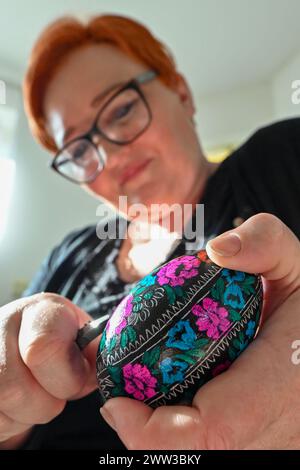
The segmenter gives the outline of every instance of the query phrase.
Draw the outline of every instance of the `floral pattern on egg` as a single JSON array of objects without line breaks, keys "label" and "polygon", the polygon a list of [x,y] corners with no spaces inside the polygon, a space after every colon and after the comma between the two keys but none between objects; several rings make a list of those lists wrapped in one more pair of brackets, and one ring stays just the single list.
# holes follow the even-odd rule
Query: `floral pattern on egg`
[{"label": "floral pattern on egg", "polygon": [[262,284],[260,276],[222,268],[213,263],[208,257],[204,249],[194,255],[185,255],[174,259],[157,268],[138,282],[131,291],[116,308],[107,324],[101,339],[97,359],[97,374],[99,389],[104,401],[112,397],[124,396],[140,400],[153,407],[169,404],[190,404],[196,391],[209,380],[228,369],[233,361],[239,356],[254,338],[259,325],[262,306]]}]

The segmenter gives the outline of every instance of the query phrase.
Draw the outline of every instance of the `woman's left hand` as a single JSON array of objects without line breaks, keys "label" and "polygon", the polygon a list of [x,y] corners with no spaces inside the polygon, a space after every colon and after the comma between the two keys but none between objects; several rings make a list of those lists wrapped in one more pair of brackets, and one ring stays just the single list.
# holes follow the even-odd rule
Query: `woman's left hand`
[{"label": "woman's left hand", "polygon": [[[300,448],[300,367],[292,360],[293,344],[300,336],[300,242],[287,226],[276,217],[265,213],[261,213],[250,218],[236,229],[231,230],[209,242],[207,246],[209,257],[220,266],[252,273],[261,273],[263,277],[264,297],[263,325],[257,337],[228,370],[203,386],[195,395],[192,406],[163,406],[154,410],[143,403],[129,398],[115,398],[108,400],[102,409],[103,416],[116,431],[126,447],[132,449],[292,449]],[[231,235],[231,242],[226,248],[236,249],[236,254],[219,254],[211,249],[221,250],[221,242],[227,235]]]}]

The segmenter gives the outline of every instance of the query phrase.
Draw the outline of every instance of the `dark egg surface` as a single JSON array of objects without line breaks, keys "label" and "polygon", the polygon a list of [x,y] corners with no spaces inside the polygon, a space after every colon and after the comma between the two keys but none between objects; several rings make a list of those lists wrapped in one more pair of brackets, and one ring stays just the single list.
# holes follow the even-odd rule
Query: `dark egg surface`
[{"label": "dark egg surface", "polygon": [[209,380],[227,369],[254,338],[260,322],[263,294],[261,276],[222,268],[210,261],[204,249],[193,255],[185,255],[174,259],[157,268],[138,282],[135,286],[116,308],[108,322],[101,338],[97,359],[97,376],[100,392],[104,400],[114,397],[125,396],[142,401],[154,408],[161,405],[178,404],[190,404],[196,391]]}]

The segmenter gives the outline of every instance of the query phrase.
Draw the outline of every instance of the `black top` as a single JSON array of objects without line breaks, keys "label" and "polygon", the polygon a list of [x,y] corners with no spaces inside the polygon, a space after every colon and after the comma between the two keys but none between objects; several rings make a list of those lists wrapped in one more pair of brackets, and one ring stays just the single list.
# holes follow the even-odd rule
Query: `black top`
[{"label": "black top", "polygon": [[[199,203],[204,203],[205,241],[233,227],[236,216],[245,219],[259,212],[267,212],[278,216],[300,239],[300,118],[280,122],[259,130],[243,145],[229,156],[218,168],[208,180],[202,197]],[[96,233],[96,226],[91,226],[71,233],[54,249],[46,259],[24,294],[28,296],[41,291],[54,292],[67,297],[95,318],[112,312],[114,308],[129,291],[133,284],[126,284],[119,277],[114,263],[122,240],[99,240]],[[97,391],[82,399],[69,402],[62,413],[48,424],[36,426],[24,448],[31,449],[123,449],[124,447],[117,435],[104,421],[100,415],[99,410],[101,403],[100,395]],[[167,260],[185,253],[184,239],[169,256]]]}]

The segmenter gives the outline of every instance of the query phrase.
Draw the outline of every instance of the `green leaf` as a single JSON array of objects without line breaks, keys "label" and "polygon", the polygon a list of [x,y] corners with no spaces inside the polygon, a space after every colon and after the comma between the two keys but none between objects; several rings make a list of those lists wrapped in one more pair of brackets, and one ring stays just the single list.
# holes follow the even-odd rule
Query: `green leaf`
[{"label": "green leaf", "polygon": [[254,285],[255,279],[255,277],[253,276],[247,276],[243,282],[244,283],[242,283],[244,287],[244,285],[251,286],[253,283]]},{"label": "green leaf", "polygon": [[152,292],[154,291],[148,291],[148,292],[144,294],[144,298],[147,300],[151,299],[152,298],[154,293]]},{"label": "green leaf", "polygon": [[137,287],[137,288],[132,290],[132,293],[135,295],[133,296],[141,294],[148,286],[140,286],[142,287]]},{"label": "green leaf", "polygon": [[201,358],[205,356],[205,351],[197,349],[193,349],[188,351],[187,350],[187,354],[188,354],[192,357]]},{"label": "green leaf", "polygon": [[254,287],[250,286],[242,286],[242,287],[243,293],[244,291],[247,295],[254,294],[255,294],[255,290]]},{"label": "green leaf", "polygon": [[225,286],[224,279],[221,277],[219,277],[217,281],[213,287],[211,291],[211,293],[214,299],[217,300],[221,300],[224,294],[225,290]]},{"label": "green leaf", "polygon": [[180,359],[192,365],[194,365],[196,361],[195,360],[193,357],[187,354],[181,353],[183,354],[177,354],[175,355],[175,359]]},{"label": "green leaf", "polygon": [[243,343],[245,338],[244,339],[244,335],[243,332],[240,332],[238,336],[241,343]]},{"label": "green leaf", "polygon": [[240,321],[241,319],[240,313],[235,310],[230,308],[229,311],[229,316],[231,321],[233,322]]},{"label": "green leaf", "polygon": [[107,368],[110,375],[114,383],[119,384],[122,382],[122,373],[121,369],[117,366],[112,366]]},{"label": "green leaf", "polygon": [[172,305],[175,303],[176,298],[174,290],[167,284],[163,286],[167,294],[169,303]]},{"label": "green leaf", "polygon": [[124,329],[121,334],[121,340],[120,342],[121,348],[125,348],[127,345],[128,341],[129,337],[128,339],[127,329]]},{"label": "green leaf", "polygon": [[160,347],[158,346],[154,348],[145,352],[143,355],[142,361],[144,365],[145,365],[150,369],[158,362],[160,355]]},{"label": "green leaf", "polygon": [[123,388],[120,384],[119,386],[114,387],[112,391],[111,390],[111,394],[114,398],[115,397],[125,396],[125,393]]},{"label": "green leaf", "polygon": [[241,287],[244,292],[248,295],[253,294],[255,294],[255,290],[254,285],[256,279],[255,276],[249,276],[249,274],[241,284]]},{"label": "green leaf", "polygon": [[174,288],[176,296],[180,297],[184,297],[185,293],[181,286],[177,286]]},{"label": "green leaf", "polygon": [[233,346],[237,349],[239,350],[240,348],[240,341],[236,339],[234,339],[233,342]]},{"label": "green leaf", "polygon": [[108,345],[108,351],[110,352],[115,348],[116,344],[116,336],[113,336]]},{"label": "green leaf", "polygon": [[127,331],[128,337],[130,342],[134,342],[136,339],[136,333],[135,329],[131,326],[129,326],[127,327]]},{"label": "green leaf", "polygon": [[142,306],[142,304],[140,303],[134,303],[132,311],[136,313],[137,312],[141,310]]},{"label": "green leaf", "polygon": [[230,361],[234,361],[236,359],[236,355],[235,351],[231,348],[228,350],[228,354]]},{"label": "green leaf", "polygon": [[198,339],[195,343],[195,347],[193,349],[199,348],[203,348],[205,346],[209,343],[209,339],[207,338],[202,338]]},{"label": "green leaf", "polygon": [[100,345],[99,347],[100,351],[103,351],[105,347],[106,339],[106,330],[104,330],[104,331],[101,338]]}]

